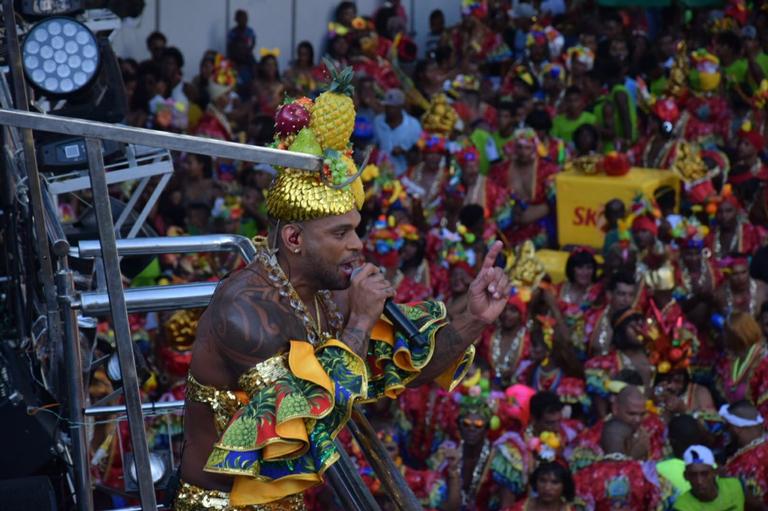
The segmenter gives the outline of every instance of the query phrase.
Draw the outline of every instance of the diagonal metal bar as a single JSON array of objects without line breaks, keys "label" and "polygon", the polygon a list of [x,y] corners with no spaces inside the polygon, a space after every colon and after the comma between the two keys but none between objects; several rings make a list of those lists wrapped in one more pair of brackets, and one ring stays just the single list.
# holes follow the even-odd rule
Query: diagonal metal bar
[{"label": "diagonal metal bar", "polygon": [[309,170],[320,170],[322,166],[322,159],[311,155],[206,138],[111,124],[107,123],[15,110],[0,110],[0,124],[76,136],[112,140],[130,144],[134,144],[232,159]]},{"label": "diagonal metal bar", "polygon": [[94,138],[86,138],[86,144],[93,197],[104,265],[112,319],[119,360],[132,448],[136,467],[140,503],[143,509],[153,509],[157,507],[149,461],[149,454],[144,426],[138,380],[123,288],[108,190],[105,175],[101,141]]},{"label": "diagonal metal bar", "polygon": [[354,464],[337,438],[335,441],[339,455],[339,459],[329,467],[326,473],[328,478],[329,483],[337,497],[342,501],[343,509],[351,511],[381,511],[380,507],[360,476]]},{"label": "diagonal metal bar", "polygon": [[347,424],[366,456],[371,466],[376,473],[387,493],[390,497],[399,511],[419,511],[423,509],[419,501],[408,485],[400,471],[394,463],[379,439],[376,432],[357,406],[352,409],[352,418]]}]

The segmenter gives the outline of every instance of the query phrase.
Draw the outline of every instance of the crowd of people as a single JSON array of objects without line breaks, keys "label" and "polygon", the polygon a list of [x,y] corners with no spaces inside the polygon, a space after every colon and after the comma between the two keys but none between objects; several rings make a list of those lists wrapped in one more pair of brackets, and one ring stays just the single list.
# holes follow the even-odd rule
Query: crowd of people
[{"label": "crowd of people", "polygon": [[[765,137],[768,90],[768,2],[730,0],[714,7],[686,7],[686,1],[666,8],[603,8],[593,2],[464,0],[460,24],[447,28],[442,10],[431,12],[425,48],[418,48],[406,30],[409,15],[399,1],[386,2],[370,17],[357,12],[354,2],[340,2],[330,23],[322,60],[309,42],[300,42],[289,70],[280,71],[277,51],[262,47],[242,10],[226,40],[227,55],[207,52],[191,80],[182,53],[157,32],[147,38],[148,61],[121,60],[131,125],[312,153],[312,142],[292,128],[308,124],[307,111],[330,77],[349,67],[355,110],[352,159],[361,167],[365,198],[358,230],[366,259],[382,267],[397,290],[396,302],[405,303],[436,297],[445,303],[449,317],[466,306],[469,286],[492,241],[503,240],[506,249],[498,261],[515,284],[504,313],[478,340],[474,367],[452,392],[431,385],[405,390],[398,399],[368,405],[365,411],[405,479],[427,510],[714,510],[765,509],[768,504],[768,244],[768,170]],[[174,177],[150,216],[151,227],[161,235],[225,233],[256,237],[268,229],[265,199],[276,168],[191,154],[176,154]],[[598,224],[604,236],[600,247],[559,244],[556,176],[561,173],[606,174],[619,180],[633,167],[661,169],[677,177],[680,189],[664,186],[628,202],[616,199],[604,203]],[[134,337],[148,361],[147,398],[182,400],[198,311],[133,316]],[[133,286],[221,279],[245,264],[236,254],[191,254],[160,257],[130,279]],[[106,486],[120,487],[125,423],[97,425],[93,438],[95,476]],[[393,504],[353,438],[345,432],[340,435],[366,484],[386,510]],[[159,422],[149,443],[179,452],[180,419]],[[306,495],[310,508],[340,509],[327,487]],[[103,370],[94,372],[90,390],[92,400],[108,395],[113,387]],[[540,249],[567,251],[566,267],[553,269],[536,257]],[[109,353],[109,331],[103,325],[100,349]]]}]

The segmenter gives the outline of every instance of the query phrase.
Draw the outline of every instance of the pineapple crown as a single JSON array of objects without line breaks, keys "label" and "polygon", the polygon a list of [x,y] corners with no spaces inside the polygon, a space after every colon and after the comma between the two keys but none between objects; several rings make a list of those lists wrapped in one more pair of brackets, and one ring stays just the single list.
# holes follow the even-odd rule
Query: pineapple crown
[{"label": "pineapple crown", "polygon": [[354,76],[353,70],[349,65],[340,70],[338,68],[329,58],[325,57],[324,56],[323,61],[327,69],[331,79],[326,92],[342,94],[351,97],[354,91],[352,83]]}]

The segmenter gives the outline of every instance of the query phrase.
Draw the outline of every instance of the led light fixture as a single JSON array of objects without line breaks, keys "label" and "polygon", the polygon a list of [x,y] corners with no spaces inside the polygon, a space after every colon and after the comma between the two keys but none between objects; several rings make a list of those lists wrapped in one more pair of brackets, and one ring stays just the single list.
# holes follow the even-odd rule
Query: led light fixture
[{"label": "led light fixture", "polygon": [[54,17],[43,20],[31,28],[24,41],[22,49],[23,66],[26,76],[34,86],[49,95],[58,96],[74,93],[82,89],[92,81],[98,72],[101,58],[98,44],[94,35],[86,26],[71,18]]}]

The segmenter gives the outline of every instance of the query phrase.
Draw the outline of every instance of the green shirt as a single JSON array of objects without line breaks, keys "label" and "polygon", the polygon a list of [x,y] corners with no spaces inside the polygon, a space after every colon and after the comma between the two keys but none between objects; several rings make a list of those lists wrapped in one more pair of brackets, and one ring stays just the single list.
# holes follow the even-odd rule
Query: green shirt
[{"label": "green shirt", "polygon": [[[615,85],[610,92],[610,97],[614,104],[614,127],[617,137],[626,139],[632,142],[636,142],[638,128],[636,106],[627,88],[623,85]],[[624,133],[624,126],[622,122],[616,97],[621,93],[625,94],[630,124],[631,133],[628,134]]]},{"label": "green shirt", "polygon": [[678,498],[674,505],[673,509],[679,511],[743,511],[745,499],[743,489],[739,480],[735,478],[717,478],[718,491],[718,495],[715,500],[708,502],[703,502],[699,500],[689,491]]},{"label": "green shirt", "polygon": [[744,57],[736,60],[730,65],[724,68],[724,73],[728,83],[733,82],[741,84],[745,83],[747,79],[749,67],[747,60]]},{"label": "green shirt", "polygon": [[764,52],[760,52],[755,59],[757,63],[763,72],[764,76],[768,78],[768,55]]},{"label": "green shirt", "polygon": [[577,119],[569,119],[564,114],[560,114],[555,117],[553,121],[553,127],[551,133],[552,136],[559,138],[567,142],[572,142],[574,133],[582,124],[591,124],[595,125],[597,122],[595,115],[586,111],[581,113]]}]

